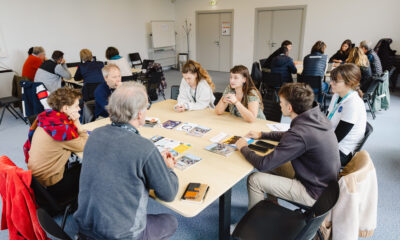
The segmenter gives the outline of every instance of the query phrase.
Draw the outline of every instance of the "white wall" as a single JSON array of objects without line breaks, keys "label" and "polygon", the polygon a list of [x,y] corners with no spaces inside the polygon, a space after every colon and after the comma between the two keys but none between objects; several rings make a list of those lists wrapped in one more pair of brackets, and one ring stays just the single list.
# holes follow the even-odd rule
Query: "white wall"
[{"label": "white wall", "polygon": [[0,0],[0,30],[8,56],[0,59],[0,66],[5,65],[21,73],[23,63],[27,56],[27,50],[32,46],[44,46],[48,59],[54,50],[64,51],[66,60],[72,62],[79,61],[79,51],[83,48],[89,48],[99,60],[105,60],[105,51],[108,46],[116,46],[122,55],[126,57],[128,53],[137,52],[141,54],[142,59],[147,57],[148,41],[148,36],[151,20],[175,20],[174,5],[170,0],[70,0],[65,1],[53,0]]},{"label": "white wall", "polygon": [[253,61],[254,43],[255,8],[307,5],[303,51],[303,56],[309,53],[313,44],[318,40],[323,40],[327,44],[327,48],[326,52],[329,56],[338,50],[343,40],[349,38],[358,45],[361,40],[369,39],[375,45],[378,40],[385,37],[391,37],[393,40],[392,48],[396,50],[400,51],[400,27],[399,29],[400,16],[399,12],[400,6],[400,0],[386,0],[382,1],[370,0],[286,0],[217,0],[217,5],[213,7],[209,5],[209,1],[205,0],[177,0],[175,4],[176,22],[178,33],[177,45],[179,51],[186,51],[186,38],[182,29],[183,22],[187,18],[192,24],[193,29],[191,33],[190,45],[191,57],[195,59],[196,53],[196,43],[195,30],[196,11],[234,9],[233,32],[233,65],[242,64],[250,67]]}]

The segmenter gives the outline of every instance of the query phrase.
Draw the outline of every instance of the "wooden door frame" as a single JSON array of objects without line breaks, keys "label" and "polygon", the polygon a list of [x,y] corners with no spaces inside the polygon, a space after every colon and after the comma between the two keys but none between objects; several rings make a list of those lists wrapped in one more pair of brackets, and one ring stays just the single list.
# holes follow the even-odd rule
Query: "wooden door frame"
[{"label": "wooden door frame", "polygon": [[259,59],[255,59],[257,50],[256,48],[256,44],[258,33],[258,16],[259,12],[265,11],[282,10],[299,10],[299,9],[303,10],[303,13],[301,25],[301,29],[300,34],[301,34],[300,39],[301,41],[299,47],[299,54],[298,52],[299,59],[303,59],[303,55],[304,37],[306,19],[307,9],[307,5],[294,5],[292,6],[268,7],[256,8],[255,11],[255,16],[254,39],[253,60],[255,61],[259,61]]},{"label": "wooden door frame", "polygon": [[233,42],[234,32],[233,28],[234,24],[234,9],[223,9],[219,10],[203,10],[197,11],[195,12],[196,18],[195,17],[196,21],[195,27],[196,29],[195,34],[196,34],[195,38],[196,50],[196,60],[199,50],[198,40],[199,32],[198,34],[199,29],[198,24],[199,26],[199,15],[202,14],[212,14],[227,13],[231,13],[232,18],[231,25],[231,42],[230,40],[231,47],[230,52],[231,50],[230,62],[230,66],[234,65],[233,64]]}]

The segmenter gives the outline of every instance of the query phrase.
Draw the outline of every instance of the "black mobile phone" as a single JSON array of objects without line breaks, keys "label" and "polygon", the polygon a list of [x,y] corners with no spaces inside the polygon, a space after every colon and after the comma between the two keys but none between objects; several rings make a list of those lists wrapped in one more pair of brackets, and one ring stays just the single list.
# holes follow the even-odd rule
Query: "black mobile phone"
[{"label": "black mobile phone", "polygon": [[250,149],[264,153],[268,151],[268,148],[258,145],[252,144],[248,145],[248,146]]},{"label": "black mobile phone", "polygon": [[269,149],[271,149],[275,147],[275,145],[262,141],[258,141],[254,144],[264,147],[265,147]]}]

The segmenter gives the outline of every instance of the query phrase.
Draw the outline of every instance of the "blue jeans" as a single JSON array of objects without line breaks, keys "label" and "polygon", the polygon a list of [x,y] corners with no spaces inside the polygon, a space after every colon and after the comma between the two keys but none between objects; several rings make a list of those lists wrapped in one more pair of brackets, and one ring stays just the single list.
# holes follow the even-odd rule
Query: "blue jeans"
[{"label": "blue jeans", "polygon": [[[317,100],[320,104],[322,101],[322,95],[323,93],[327,93],[329,86],[329,84],[325,82],[322,82],[321,89],[321,96],[319,96]],[[313,89],[315,96],[315,98],[317,98],[318,90],[320,89],[315,88]]]},{"label": "blue jeans", "polygon": [[138,239],[145,240],[164,240],[168,239],[176,232],[178,225],[178,223],[176,217],[170,214],[147,214],[147,221],[145,230],[143,231],[141,235]]}]

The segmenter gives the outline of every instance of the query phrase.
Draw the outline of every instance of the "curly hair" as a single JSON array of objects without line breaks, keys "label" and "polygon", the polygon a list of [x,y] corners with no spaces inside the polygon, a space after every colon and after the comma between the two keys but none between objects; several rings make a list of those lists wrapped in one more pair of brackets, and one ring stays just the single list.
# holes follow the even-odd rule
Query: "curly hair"
[{"label": "curly hair", "polygon": [[79,90],[67,87],[62,87],[64,88],[60,88],[55,91],[51,93],[47,100],[51,108],[56,111],[60,112],[63,106],[72,106],[75,102],[76,100],[81,98],[82,94]]},{"label": "curly hair", "polygon": [[188,60],[184,65],[182,68],[182,73],[187,73],[189,72],[193,74],[197,73],[196,84],[197,84],[203,79],[207,82],[213,91],[214,91],[215,87],[214,83],[212,82],[211,78],[206,70],[197,62],[192,60]]}]

